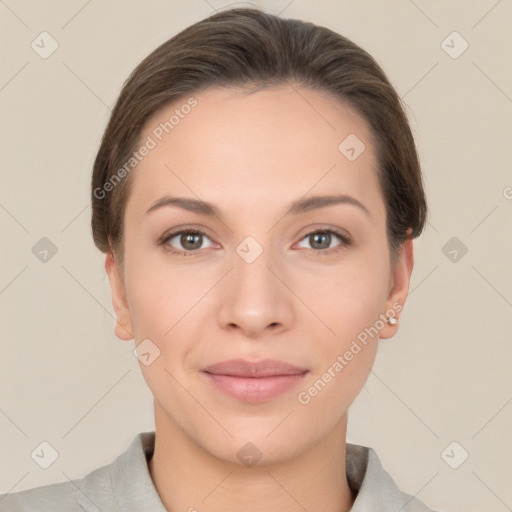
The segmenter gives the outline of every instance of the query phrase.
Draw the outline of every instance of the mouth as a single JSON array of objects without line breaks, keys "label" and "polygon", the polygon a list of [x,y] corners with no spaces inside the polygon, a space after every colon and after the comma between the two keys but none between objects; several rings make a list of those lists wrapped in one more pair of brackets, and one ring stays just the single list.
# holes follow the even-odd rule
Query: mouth
[{"label": "mouth", "polygon": [[276,360],[265,360],[253,363],[239,359],[214,364],[206,367],[202,371],[214,388],[240,401],[248,403],[260,403],[268,401],[295,387],[305,376],[310,370]]}]

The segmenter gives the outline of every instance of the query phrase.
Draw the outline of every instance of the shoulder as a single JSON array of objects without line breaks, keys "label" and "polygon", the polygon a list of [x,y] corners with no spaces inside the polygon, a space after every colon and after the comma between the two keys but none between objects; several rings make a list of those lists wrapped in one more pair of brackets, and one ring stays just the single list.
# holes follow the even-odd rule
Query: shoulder
[{"label": "shoulder", "polygon": [[347,476],[350,486],[358,494],[351,512],[370,512],[376,510],[383,512],[392,512],[398,510],[405,512],[436,512],[417,498],[400,490],[390,475],[383,467],[375,451],[369,447],[351,444],[347,444],[347,456],[346,460]]},{"label": "shoulder", "polygon": [[128,449],[108,464],[95,469],[82,478],[71,480],[6,494],[0,495],[0,512],[54,512],[58,511],[75,512],[103,512],[152,510],[160,512],[165,512],[148,471],[147,460],[153,454],[155,432],[144,432],[136,435]]},{"label": "shoulder", "polygon": [[111,496],[111,489],[110,464],[96,469],[82,478],[33,488],[22,491],[0,495],[0,512],[54,512],[58,510],[66,510],[66,512],[83,512],[96,506],[94,502],[97,497],[103,495]]}]

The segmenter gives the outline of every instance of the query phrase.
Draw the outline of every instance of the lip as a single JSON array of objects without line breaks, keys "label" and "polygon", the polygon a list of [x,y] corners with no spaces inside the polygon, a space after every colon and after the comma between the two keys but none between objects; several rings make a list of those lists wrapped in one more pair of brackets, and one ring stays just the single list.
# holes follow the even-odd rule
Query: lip
[{"label": "lip", "polygon": [[203,372],[214,387],[235,399],[249,403],[259,403],[268,401],[291,389],[303,379],[309,370],[282,361],[269,359],[252,363],[241,359],[235,359],[214,364],[204,368]]}]

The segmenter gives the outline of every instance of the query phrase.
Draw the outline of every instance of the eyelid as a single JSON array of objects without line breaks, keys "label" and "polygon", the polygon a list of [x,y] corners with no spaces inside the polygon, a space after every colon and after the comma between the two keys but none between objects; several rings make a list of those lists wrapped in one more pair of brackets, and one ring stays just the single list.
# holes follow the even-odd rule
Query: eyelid
[{"label": "eyelid", "polygon": [[182,224],[184,225],[179,225],[169,229],[164,232],[159,238],[159,242],[171,236],[175,236],[179,234],[188,232],[199,233],[204,235],[211,239],[213,237],[209,234],[209,230],[205,227],[199,225],[189,224]]},{"label": "eyelid", "polygon": [[345,229],[335,225],[323,223],[312,223],[303,227],[295,234],[294,239],[298,239],[300,241],[304,239],[304,237],[311,235],[318,232],[328,232],[333,233],[343,239],[347,241],[352,241],[352,235]]}]

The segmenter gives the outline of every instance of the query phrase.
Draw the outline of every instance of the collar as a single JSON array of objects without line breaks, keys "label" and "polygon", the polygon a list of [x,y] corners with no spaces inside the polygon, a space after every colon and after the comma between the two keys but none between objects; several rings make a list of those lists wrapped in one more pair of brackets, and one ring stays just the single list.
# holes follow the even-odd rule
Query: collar
[{"label": "collar", "polygon": [[[369,447],[346,443],[346,467],[348,484],[357,497],[350,512],[372,512],[376,510],[381,512],[434,512],[414,497],[400,491],[390,476],[383,468],[375,451]],[[155,431],[137,433],[128,449],[120,455],[110,464],[102,468],[109,472],[111,487],[108,498],[117,500],[120,512],[132,512],[144,510],[155,512],[167,512],[154,485],[149,472],[148,462],[154,453]],[[78,500],[86,512],[101,512],[101,503],[93,503],[86,495],[92,496],[98,488],[98,480],[102,480],[105,486],[104,472],[96,478],[85,477],[82,496]]]}]

